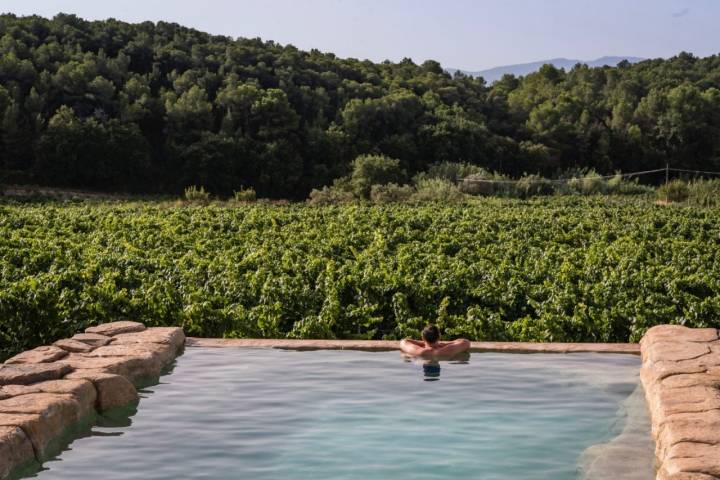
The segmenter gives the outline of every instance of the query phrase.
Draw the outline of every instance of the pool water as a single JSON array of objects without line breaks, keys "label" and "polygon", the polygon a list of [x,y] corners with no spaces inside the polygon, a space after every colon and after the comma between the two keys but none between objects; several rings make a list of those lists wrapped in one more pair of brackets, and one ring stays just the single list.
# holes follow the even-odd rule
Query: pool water
[{"label": "pool water", "polygon": [[[189,349],[179,358],[173,371],[158,385],[144,391],[137,412],[123,425],[96,426],[31,477],[55,480],[90,478],[109,480],[232,479],[272,480],[373,479],[529,479],[558,480],[582,478],[589,447],[611,441],[622,433],[629,421],[626,405],[638,386],[639,358],[627,355],[575,354],[562,355],[472,354],[468,361],[431,364],[403,359],[397,352],[310,351],[304,352],[264,349]],[[652,444],[643,440],[641,459],[627,478],[652,478]],[[641,418],[640,430],[650,439],[650,426]]]}]

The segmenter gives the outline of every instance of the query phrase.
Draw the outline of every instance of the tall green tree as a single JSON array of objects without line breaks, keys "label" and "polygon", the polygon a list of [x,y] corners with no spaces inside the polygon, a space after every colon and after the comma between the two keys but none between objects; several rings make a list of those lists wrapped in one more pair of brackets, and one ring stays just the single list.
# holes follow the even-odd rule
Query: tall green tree
[{"label": "tall green tree", "polygon": [[658,168],[669,162],[678,168],[717,169],[720,156],[719,113],[720,55],[698,58],[686,52],[672,58],[593,69],[580,64],[567,71],[548,65],[525,77],[506,76],[493,84],[461,73],[450,75],[436,61],[372,63],[255,39],[235,39],[212,35],[168,22],[130,24],[114,20],[90,21],[62,13],[51,19],[0,15],[0,178],[54,185],[153,192],[181,192],[188,182],[208,184],[220,195],[242,186],[253,186],[261,196],[304,198],[310,190],[352,173],[354,159],[360,155],[384,155],[398,160],[409,176],[442,162],[462,162],[515,177],[526,173],[553,174],[564,168],[593,168],[604,173]]}]

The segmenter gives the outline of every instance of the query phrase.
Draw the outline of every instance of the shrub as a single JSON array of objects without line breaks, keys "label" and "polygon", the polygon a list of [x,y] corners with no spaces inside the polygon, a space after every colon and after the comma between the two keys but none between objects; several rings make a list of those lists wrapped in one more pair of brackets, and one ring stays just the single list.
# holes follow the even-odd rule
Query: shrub
[{"label": "shrub", "polygon": [[[557,184],[556,191],[565,194],[579,194],[588,195],[605,193],[609,192],[608,182],[594,170],[578,169],[570,169],[560,175],[559,179],[567,178],[566,182]],[[620,175],[619,179],[621,182],[622,178]]]},{"label": "shrub", "polygon": [[565,194],[580,194],[582,191],[582,182],[581,177],[574,177],[569,179],[564,183],[559,183],[557,189],[560,193]]},{"label": "shrub", "polygon": [[350,178],[350,184],[355,195],[360,198],[369,198],[372,185],[382,185],[390,183],[397,183],[403,180],[405,176],[405,172],[401,169],[399,160],[390,158],[382,155],[360,155],[352,163],[352,172]]},{"label": "shrub", "polygon": [[620,189],[625,182],[621,172],[617,171],[614,176],[607,181],[607,187],[610,192],[614,192]]},{"label": "shrub", "polygon": [[516,184],[516,191],[518,196],[522,198],[527,198],[535,196],[552,195],[555,191],[553,184],[549,180],[537,175],[524,175]]},{"label": "shrub", "polygon": [[256,200],[256,193],[253,187],[244,188],[240,187],[242,188],[238,191],[234,191],[233,197],[236,202],[252,202]]},{"label": "shrub", "polygon": [[572,179],[577,179],[585,177],[591,170],[585,167],[569,167],[564,170],[557,172],[554,178],[561,179],[571,180]]},{"label": "shrub", "polygon": [[427,171],[419,173],[414,179],[414,183],[428,179],[444,179],[456,184],[460,182],[464,179],[472,175],[489,175],[482,167],[466,163],[450,162],[446,162],[436,163],[429,166]]},{"label": "shrub", "polygon": [[607,189],[606,181],[603,177],[593,170],[590,170],[581,180],[581,190],[583,194],[587,195],[604,193]]},{"label": "shrub", "polygon": [[394,183],[383,185],[374,185],[371,187],[370,198],[373,203],[381,204],[403,202],[408,201],[415,191],[413,187],[409,185],[403,185],[401,186]]},{"label": "shrub", "polygon": [[425,202],[459,202],[464,199],[464,195],[455,184],[447,180],[439,179],[425,179],[419,181],[416,187],[416,191],[411,197],[410,201]]},{"label": "shrub", "polygon": [[624,178],[621,173],[617,172],[611,179],[607,181],[607,192],[612,194],[625,195],[634,195],[651,193],[655,190],[652,187],[645,185],[638,184],[638,179],[630,180]]},{"label": "shrub", "polygon": [[193,185],[188,187],[184,190],[184,196],[187,201],[194,202],[205,202],[209,201],[210,197],[210,193],[205,190],[202,186],[198,187]]},{"label": "shrub", "polygon": [[317,189],[313,189],[310,194],[307,203],[314,205],[333,205],[354,202],[356,199],[353,193],[340,187],[334,185],[330,187],[326,186],[319,190]]},{"label": "shrub", "polygon": [[657,188],[657,195],[660,200],[671,202],[681,202],[688,199],[690,192],[688,185],[685,181],[677,179],[669,182]]},{"label": "shrub", "polygon": [[696,180],[689,183],[688,187],[689,191],[688,202],[694,205],[705,207],[714,207],[720,205],[720,179],[713,179],[711,180]]},{"label": "shrub", "polygon": [[494,196],[515,196],[514,183],[506,176],[495,172],[493,173],[483,172],[469,175],[460,181],[459,188],[462,193],[473,195]]}]

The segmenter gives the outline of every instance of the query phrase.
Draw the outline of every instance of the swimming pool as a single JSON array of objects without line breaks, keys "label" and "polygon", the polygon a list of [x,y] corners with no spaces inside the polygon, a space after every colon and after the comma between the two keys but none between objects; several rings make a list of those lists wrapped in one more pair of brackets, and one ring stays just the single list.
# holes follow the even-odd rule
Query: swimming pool
[{"label": "swimming pool", "polygon": [[494,353],[473,354],[467,361],[432,364],[405,361],[397,352],[317,351],[303,352],[268,349],[189,348],[161,383],[144,391],[137,413],[123,426],[96,426],[38,472],[32,478],[59,480],[83,478],[165,480],[183,478],[206,479],[445,479],[449,478],[514,479],[550,479],[601,478],[603,465],[618,466],[613,452],[624,452],[627,475],[613,478],[653,478],[653,447],[641,395],[637,394],[640,358],[629,355],[577,354],[558,355],[548,354],[529,355]]}]

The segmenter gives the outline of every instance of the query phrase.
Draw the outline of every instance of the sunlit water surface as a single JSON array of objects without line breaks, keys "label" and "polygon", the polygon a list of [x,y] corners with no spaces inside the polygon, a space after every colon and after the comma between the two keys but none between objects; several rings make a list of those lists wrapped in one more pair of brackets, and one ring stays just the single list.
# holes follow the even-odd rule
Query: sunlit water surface
[{"label": "sunlit water surface", "polygon": [[[176,368],[157,385],[144,391],[136,414],[129,419],[130,426],[95,426],[88,435],[79,439],[32,477],[51,480],[101,479],[105,480],[246,479],[258,480],[387,479],[527,479],[558,480],[582,478],[580,464],[588,459],[587,448],[616,439],[628,424],[627,404],[640,401],[641,395],[630,396],[638,385],[639,358],[627,355],[574,354],[564,355],[473,354],[467,362],[428,365],[403,360],[397,352],[312,351],[304,352],[263,349],[189,349],[177,360]],[[634,478],[652,478],[652,445],[640,447],[648,471],[633,471]],[[650,439],[648,419],[640,418],[639,430]]]}]

